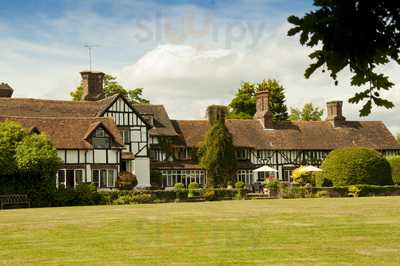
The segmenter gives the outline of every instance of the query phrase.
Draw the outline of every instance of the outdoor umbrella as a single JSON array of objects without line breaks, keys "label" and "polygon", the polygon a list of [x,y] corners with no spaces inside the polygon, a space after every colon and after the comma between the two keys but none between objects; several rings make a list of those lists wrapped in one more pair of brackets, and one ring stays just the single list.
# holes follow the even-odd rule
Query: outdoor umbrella
[{"label": "outdoor umbrella", "polygon": [[266,165],[263,166],[254,170],[253,171],[253,175],[254,179],[256,179],[256,175],[255,174],[259,172],[278,172],[277,170]]},{"label": "outdoor umbrella", "polygon": [[301,170],[303,172],[319,172],[323,171],[322,169],[312,166],[304,166],[306,167],[302,167]]},{"label": "outdoor umbrella", "polygon": [[278,172],[277,170],[266,165],[263,166],[252,171],[255,172]]}]

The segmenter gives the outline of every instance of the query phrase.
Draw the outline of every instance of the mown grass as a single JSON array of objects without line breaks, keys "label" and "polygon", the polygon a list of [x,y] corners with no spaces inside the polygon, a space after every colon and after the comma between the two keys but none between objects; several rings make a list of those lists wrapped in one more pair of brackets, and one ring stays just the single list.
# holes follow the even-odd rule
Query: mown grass
[{"label": "mown grass", "polygon": [[214,202],[117,206],[104,206],[7,210],[0,211],[0,264],[7,265],[262,265],[400,265],[400,197],[379,197],[381,198],[335,199],[312,199]]}]

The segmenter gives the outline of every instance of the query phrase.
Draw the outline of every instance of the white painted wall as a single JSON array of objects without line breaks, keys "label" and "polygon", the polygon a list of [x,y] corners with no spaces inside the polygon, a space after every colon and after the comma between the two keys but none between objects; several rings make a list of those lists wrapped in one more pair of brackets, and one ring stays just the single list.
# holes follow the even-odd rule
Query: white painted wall
[{"label": "white painted wall", "polygon": [[134,170],[136,175],[138,179],[138,187],[149,187],[151,186],[150,181],[150,162],[149,158],[136,158],[134,162]]}]

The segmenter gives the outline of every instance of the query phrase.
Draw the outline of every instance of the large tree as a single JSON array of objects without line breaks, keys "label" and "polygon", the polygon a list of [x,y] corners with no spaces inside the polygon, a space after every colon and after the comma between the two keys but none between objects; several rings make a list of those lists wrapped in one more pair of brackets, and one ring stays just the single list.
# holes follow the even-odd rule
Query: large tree
[{"label": "large tree", "polygon": [[294,121],[300,121],[298,120],[305,121],[320,121],[324,112],[324,110],[314,106],[312,103],[306,103],[303,107],[302,109],[296,108],[291,108],[291,113],[289,117],[289,120]]},{"label": "large tree", "polygon": [[347,66],[352,74],[351,86],[364,87],[348,101],[354,103],[365,102],[360,111],[361,117],[370,114],[373,104],[389,108],[393,108],[393,103],[381,97],[381,90],[389,90],[394,84],[390,81],[388,76],[378,72],[377,68],[392,61],[400,63],[400,6],[398,1],[388,0],[373,1],[359,0],[314,0],[315,10],[309,12],[303,17],[289,16],[288,21],[295,26],[288,31],[289,37],[300,33],[300,44],[316,49],[308,56],[315,61],[305,70],[305,77],[309,78],[316,70],[322,68],[322,72],[328,71],[337,85],[337,74]]},{"label": "large tree", "polygon": [[220,121],[217,121],[211,125],[199,150],[199,165],[203,168],[207,170],[207,187],[213,187],[226,186],[229,181],[233,181],[233,176],[235,172],[236,168],[235,149],[234,149],[232,137],[224,123]]},{"label": "large tree", "polygon": [[283,121],[288,119],[287,107],[285,103],[285,95],[283,86],[279,82],[275,80],[268,79],[256,84],[249,82],[243,82],[229,105],[229,112],[227,117],[232,119],[252,119],[256,111],[256,92],[258,91],[269,90],[270,94],[269,101],[269,107],[273,115],[273,121]]},{"label": "large tree", "polygon": [[[104,77],[104,81],[103,88],[105,96],[111,96],[118,93],[124,95],[129,98],[128,99],[134,103],[149,103],[149,100],[146,99],[142,97],[143,92],[143,88],[126,89],[120,84],[114,76],[106,74]],[[83,87],[81,83],[74,91],[70,93],[71,96],[74,101],[77,101],[82,100],[83,96]]]},{"label": "large tree", "polygon": [[56,173],[62,162],[58,157],[56,150],[48,140],[46,136],[42,134],[29,134],[17,123],[10,121],[0,123],[0,194],[19,193],[28,194],[34,206],[37,206],[48,203],[43,201],[55,188]]},{"label": "large tree", "polygon": [[12,175],[17,173],[18,169],[16,162],[16,152],[17,146],[23,139],[26,135],[26,133],[23,129],[17,122],[8,121],[0,123],[0,176],[5,176]]}]

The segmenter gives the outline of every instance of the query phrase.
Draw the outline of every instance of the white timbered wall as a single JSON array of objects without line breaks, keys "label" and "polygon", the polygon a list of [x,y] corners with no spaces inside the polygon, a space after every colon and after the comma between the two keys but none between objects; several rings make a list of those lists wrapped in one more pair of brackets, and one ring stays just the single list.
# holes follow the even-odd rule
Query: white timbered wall
[{"label": "white timbered wall", "polygon": [[83,177],[86,182],[92,182],[92,170],[101,167],[108,166],[112,168],[117,170],[117,175],[120,170],[120,150],[105,150],[95,149],[93,150],[57,150],[58,157],[63,161],[64,167],[74,169],[83,169]]},{"label": "white timbered wall", "polygon": [[136,157],[148,157],[148,145],[149,139],[147,126],[144,122],[136,113],[125,101],[123,98],[118,98],[113,105],[110,106],[104,114],[103,116],[112,117],[118,127],[123,128],[129,128],[130,132],[130,143],[127,147],[128,151],[132,152]]},{"label": "white timbered wall", "polygon": [[105,111],[104,116],[108,117],[112,117],[117,126],[121,129],[128,129],[130,133],[130,144],[129,142],[125,149],[135,155],[135,160],[129,162],[128,169],[129,169],[138,176],[138,187],[150,187],[150,169],[149,146],[149,132],[145,122],[127,103],[121,96]]}]

